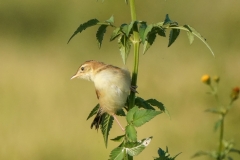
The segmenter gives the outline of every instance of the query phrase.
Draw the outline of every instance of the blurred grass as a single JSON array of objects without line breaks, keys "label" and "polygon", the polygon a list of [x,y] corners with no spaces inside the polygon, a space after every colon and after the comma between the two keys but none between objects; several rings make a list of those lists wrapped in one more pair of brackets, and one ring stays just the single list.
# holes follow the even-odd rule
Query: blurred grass
[{"label": "blurred grass", "polygon": [[[95,59],[119,66],[123,66],[116,43],[109,43],[110,34],[107,33],[101,51],[97,47],[95,40],[95,34],[96,28],[91,28],[78,35],[67,46],[66,42],[79,24],[95,17],[101,20],[107,19],[113,14],[118,25],[130,21],[128,6],[122,2],[105,1],[104,3],[93,1],[31,1],[27,0],[21,1],[0,1],[0,95],[0,159],[59,159],[107,159],[110,151],[119,144],[110,142],[109,147],[105,150],[101,133],[90,129],[90,121],[85,120],[91,109],[97,102],[93,86],[90,82],[77,80],[69,81],[70,77],[74,74],[81,63],[86,60]],[[240,66],[239,43],[239,34],[236,30],[240,25],[239,20],[240,12],[238,8],[240,2],[235,0],[221,2],[217,1],[158,1],[154,0],[147,2],[137,2],[138,17],[142,20],[146,20],[150,23],[162,21],[166,13],[180,24],[188,24],[194,27],[205,37],[216,54],[216,58],[213,58],[208,50],[197,38],[192,45],[188,44],[187,38],[183,32],[171,48],[167,48],[167,38],[158,38],[155,44],[146,54],[140,56],[140,66],[138,83],[140,96],[146,99],[155,98],[163,102],[170,112],[172,119],[168,119],[167,115],[161,115],[146,125],[138,129],[138,135],[140,139],[150,136],[154,137],[149,147],[139,156],[134,159],[148,159],[157,156],[158,147],[164,148],[168,145],[171,155],[183,152],[177,159],[181,160],[187,159],[198,150],[214,150],[217,146],[218,135],[213,132],[213,124],[219,117],[203,112],[206,108],[215,106],[214,99],[204,93],[208,91],[208,87],[200,83],[200,77],[204,74],[219,75],[221,79],[220,86],[220,98],[226,104],[232,87],[239,85],[240,79],[239,70]],[[226,139],[234,139],[236,143],[236,148],[240,148],[239,129],[239,120],[240,102],[237,101],[233,110],[226,119]],[[122,133],[118,127],[114,124],[110,139]],[[132,69],[132,54],[127,62],[127,68]],[[126,123],[122,117],[121,122]],[[147,127],[152,129],[146,131]]]}]

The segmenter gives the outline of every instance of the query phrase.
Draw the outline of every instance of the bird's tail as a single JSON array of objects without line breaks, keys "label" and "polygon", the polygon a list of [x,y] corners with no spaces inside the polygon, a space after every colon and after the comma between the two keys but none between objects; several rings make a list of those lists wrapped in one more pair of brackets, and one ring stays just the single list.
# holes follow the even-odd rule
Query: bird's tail
[{"label": "bird's tail", "polygon": [[99,109],[91,125],[91,129],[92,129],[94,125],[95,127],[95,129],[98,130],[100,125],[102,122],[103,112],[102,114],[101,109]]}]

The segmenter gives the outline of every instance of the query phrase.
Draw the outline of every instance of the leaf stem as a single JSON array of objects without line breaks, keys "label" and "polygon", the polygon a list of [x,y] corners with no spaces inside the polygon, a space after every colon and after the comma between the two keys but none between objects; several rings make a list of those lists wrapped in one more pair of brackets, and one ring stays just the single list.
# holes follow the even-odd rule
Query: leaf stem
[{"label": "leaf stem", "polygon": [[115,28],[117,27],[112,24],[108,22],[98,22],[97,25],[105,25],[110,26]]}]

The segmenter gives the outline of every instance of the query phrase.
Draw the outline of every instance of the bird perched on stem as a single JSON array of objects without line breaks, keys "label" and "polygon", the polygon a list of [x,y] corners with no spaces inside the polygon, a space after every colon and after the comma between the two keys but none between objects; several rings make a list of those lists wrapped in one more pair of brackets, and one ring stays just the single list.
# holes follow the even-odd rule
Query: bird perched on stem
[{"label": "bird perched on stem", "polygon": [[100,124],[101,124],[102,118],[103,113],[107,113],[114,117],[114,118],[121,128],[123,131],[124,129],[120,123],[117,119],[115,113],[120,109],[124,107],[131,88],[131,77],[129,71],[120,68],[112,65],[108,65],[102,62],[100,62],[93,60],[89,60],[91,61],[87,61],[82,64],[77,72],[71,79],[78,78],[80,78],[88,80],[93,82],[94,83],[96,92],[100,107],[91,125],[91,129],[94,125],[96,129],[98,129]]}]

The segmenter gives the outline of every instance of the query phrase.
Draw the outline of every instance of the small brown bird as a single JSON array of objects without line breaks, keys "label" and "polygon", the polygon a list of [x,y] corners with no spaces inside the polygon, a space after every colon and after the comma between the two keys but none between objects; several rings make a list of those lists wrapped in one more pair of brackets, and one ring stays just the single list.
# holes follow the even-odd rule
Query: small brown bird
[{"label": "small brown bird", "polygon": [[117,67],[112,65],[108,65],[98,61],[90,60],[82,64],[77,72],[71,79],[78,78],[80,78],[88,80],[93,82],[94,83],[96,92],[100,107],[95,118],[94,119],[91,125],[91,129],[94,125],[96,129],[98,129],[102,119],[102,114],[106,112],[107,113],[113,116],[117,123],[118,123],[122,130],[124,130],[124,129],[119,122],[116,117],[115,113],[120,109],[124,107],[131,88],[131,77],[129,71]]}]

